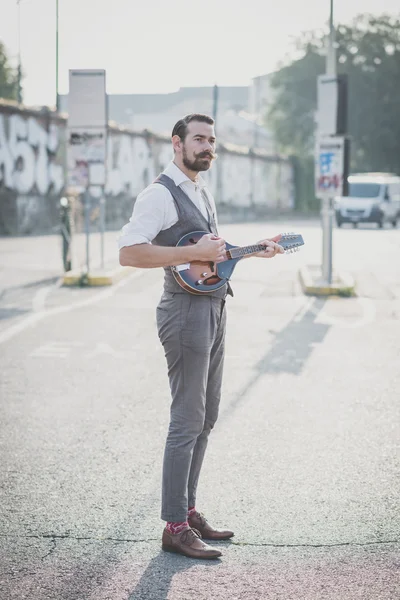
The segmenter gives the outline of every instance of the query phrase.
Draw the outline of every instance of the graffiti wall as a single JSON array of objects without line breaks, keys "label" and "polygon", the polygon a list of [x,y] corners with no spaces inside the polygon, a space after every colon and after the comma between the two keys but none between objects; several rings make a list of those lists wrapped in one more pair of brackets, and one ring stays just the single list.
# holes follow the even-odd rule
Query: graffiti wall
[{"label": "graffiti wall", "polygon": [[58,217],[55,208],[64,185],[63,123],[48,111],[38,111],[20,110],[12,104],[0,104],[0,234],[34,233],[36,231],[49,231],[56,224]]},{"label": "graffiti wall", "polygon": [[[39,111],[19,108],[13,104],[0,102],[0,235],[38,234],[57,231],[59,224],[59,198],[67,192],[66,159],[66,120],[47,110]],[[218,150],[219,157],[210,171],[204,175],[216,199],[221,218],[234,219],[258,216],[270,212],[291,210],[294,205],[294,191],[292,167],[287,159],[280,157],[268,157],[260,152],[256,154],[230,146],[219,145]],[[136,195],[161,172],[172,158],[170,140],[147,132],[140,134],[111,126],[108,132],[106,202],[106,228],[119,229],[129,218]]]}]

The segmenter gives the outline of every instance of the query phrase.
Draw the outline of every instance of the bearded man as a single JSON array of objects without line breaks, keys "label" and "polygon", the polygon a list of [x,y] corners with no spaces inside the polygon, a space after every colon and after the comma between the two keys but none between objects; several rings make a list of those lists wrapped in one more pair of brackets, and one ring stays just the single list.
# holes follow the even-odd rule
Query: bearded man
[{"label": "bearded man", "polygon": [[[162,537],[162,548],[166,551],[175,552],[193,558],[207,559],[220,557],[222,552],[202,540],[220,541],[234,536],[232,530],[214,528],[196,508],[196,490],[209,436],[217,419],[220,400],[223,369],[226,320],[225,298],[233,293],[228,283],[217,291],[195,295],[184,290],[175,280],[170,267],[197,261],[218,263],[226,259],[224,240],[218,236],[216,207],[213,197],[199,173],[209,170],[215,157],[216,140],[213,119],[205,114],[190,114],[177,122],[172,131],[173,160],[156,180],[139,194],[135,202],[131,219],[123,228],[119,239],[120,265],[147,268],[165,267],[164,290],[157,308],[157,324],[159,337],[165,352],[172,399],[169,428],[165,448],[163,466],[161,519],[167,522]],[[256,256],[270,258],[284,251],[277,243],[279,236],[259,242],[266,248]],[[179,240],[191,231],[208,231],[197,244],[189,247],[175,247]]]}]

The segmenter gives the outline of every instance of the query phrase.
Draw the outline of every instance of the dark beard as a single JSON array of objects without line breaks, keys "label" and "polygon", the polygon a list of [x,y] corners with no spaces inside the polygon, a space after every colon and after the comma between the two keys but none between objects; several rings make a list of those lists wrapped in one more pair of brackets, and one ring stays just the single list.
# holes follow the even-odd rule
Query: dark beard
[{"label": "dark beard", "polygon": [[203,158],[196,157],[194,161],[189,160],[186,152],[184,148],[183,151],[182,160],[184,165],[187,169],[192,171],[197,172],[205,171],[209,169],[212,163],[213,157],[211,155],[211,160],[207,160]]}]

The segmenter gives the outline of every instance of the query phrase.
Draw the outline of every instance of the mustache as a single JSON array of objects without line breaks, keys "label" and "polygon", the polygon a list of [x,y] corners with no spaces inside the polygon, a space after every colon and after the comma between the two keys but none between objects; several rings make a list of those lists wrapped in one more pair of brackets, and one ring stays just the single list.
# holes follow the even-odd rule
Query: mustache
[{"label": "mustache", "polygon": [[204,158],[211,157],[209,158],[214,159],[218,158],[218,154],[211,152],[204,152],[200,154],[199,153],[198,158]]}]

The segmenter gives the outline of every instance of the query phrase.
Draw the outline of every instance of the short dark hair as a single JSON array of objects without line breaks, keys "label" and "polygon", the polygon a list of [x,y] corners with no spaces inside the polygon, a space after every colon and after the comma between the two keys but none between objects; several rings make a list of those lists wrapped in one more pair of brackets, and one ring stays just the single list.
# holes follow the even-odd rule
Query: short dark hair
[{"label": "short dark hair", "polygon": [[205,114],[197,113],[193,113],[187,115],[178,121],[175,125],[172,131],[172,137],[178,135],[183,142],[186,137],[188,130],[188,124],[193,121],[202,122],[212,125],[216,124],[215,123],[213,118]]}]

